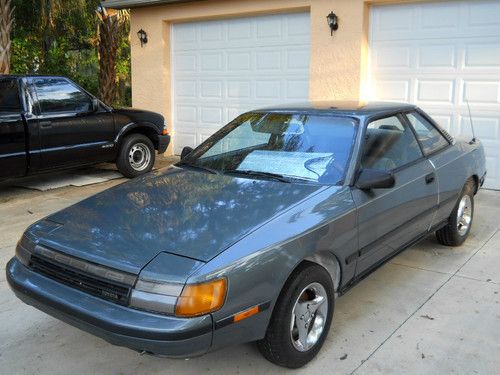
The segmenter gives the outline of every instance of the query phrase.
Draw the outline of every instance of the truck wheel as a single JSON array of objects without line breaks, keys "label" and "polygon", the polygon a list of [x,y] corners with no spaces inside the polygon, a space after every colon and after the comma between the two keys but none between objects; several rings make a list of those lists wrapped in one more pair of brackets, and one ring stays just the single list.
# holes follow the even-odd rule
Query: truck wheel
[{"label": "truck wheel", "polygon": [[141,134],[133,134],[128,136],[123,140],[116,163],[118,169],[125,177],[132,178],[139,176],[150,171],[155,163],[155,150],[152,141],[147,137]]},{"label": "truck wheel", "polygon": [[285,285],[279,297],[269,324],[265,337],[257,343],[259,349],[266,359],[280,366],[291,368],[298,368],[303,366],[313,359],[322,347],[328,333],[332,319],[334,307],[334,289],[330,275],[323,267],[311,264],[300,268],[291,276]]},{"label": "truck wheel", "polygon": [[468,181],[463,188],[462,193],[458,202],[451,214],[447,225],[436,232],[436,237],[441,244],[448,246],[459,246],[466,240],[470,232],[473,219],[474,205],[474,181]]}]

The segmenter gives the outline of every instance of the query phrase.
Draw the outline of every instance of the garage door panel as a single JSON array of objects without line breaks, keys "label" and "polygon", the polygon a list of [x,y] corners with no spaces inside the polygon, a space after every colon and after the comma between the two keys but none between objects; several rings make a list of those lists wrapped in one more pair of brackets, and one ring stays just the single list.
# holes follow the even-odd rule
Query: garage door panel
[{"label": "garage door panel", "polygon": [[482,68],[487,67],[495,69],[500,69],[500,41],[498,42],[495,41],[487,44],[470,44],[466,45],[465,67],[469,67],[473,68],[478,67]]},{"label": "garage door panel", "polygon": [[456,82],[453,80],[429,80],[423,79],[416,81],[417,87],[417,101],[422,103],[424,102],[441,103],[445,103],[452,104],[454,97],[455,86]]},{"label": "garage door panel", "polygon": [[378,99],[382,100],[391,101],[400,101],[407,102],[409,99],[409,94],[410,80],[391,80],[379,79],[375,88],[375,95]]},{"label": "garage door panel", "polygon": [[469,101],[470,104],[484,105],[495,104],[497,105],[500,104],[500,81],[495,82],[491,81],[465,80],[464,85],[463,94],[461,98],[463,102]]},{"label": "garage door panel", "polygon": [[309,49],[305,46],[301,46],[298,48],[288,48],[286,51],[286,68],[290,71],[298,70],[300,72],[304,71],[304,69],[308,69],[309,65]]},{"label": "garage door panel", "polygon": [[395,101],[408,101],[419,105],[425,110],[442,126],[455,136],[472,137],[467,101],[470,105],[476,131],[476,135],[484,143],[488,164],[487,187],[500,189],[500,165],[497,161],[500,155],[500,134],[498,122],[500,118],[500,16],[500,1],[468,1],[430,2],[373,6],[370,30],[370,73],[372,89],[376,99]]},{"label": "garage door panel", "polygon": [[227,83],[227,93],[226,95],[229,100],[242,100],[247,101],[252,98],[252,83],[250,80],[242,81],[237,80],[233,81],[229,80]]},{"label": "garage door panel", "polygon": [[211,81],[205,80],[200,80],[200,92],[199,99],[222,99],[223,96],[224,82],[216,80]]},{"label": "garage door panel", "polygon": [[291,100],[300,100],[308,96],[308,88],[309,84],[307,80],[298,80],[288,79],[286,81],[287,89],[285,90],[286,94],[286,99]]},{"label": "garage door panel", "polygon": [[477,1],[470,1],[464,4],[468,9],[468,16],[467,18],[469,27],[476,27],[478,28],[487,29],[486,32],[490,31],[500,30],[500,2],[496,1],[490,1],[485,7],[485,2]]},{"label": "garage door panel", "polygon": [[456,66],[456,61],[457,49],[455,45],[445,44],[426,44],[418,47],[418,68],[423,69],[450,69],[454,70]]},{"label": "garage door panel", "polygon": [[180,152],[187,141],[191,146],[199,144],[204,138],[238,115],[251,109],[273,105],[288,101],[307,101],[309,89],[310,19],[309,13],[294,13],[178,24],[173,25],[171,49],[173,65],[172,84],[174,134],[173,141],[175,154]]},{"label": "garage door panel", "polygon": [[389,46],[382,46],[377,49],[374,53],[374,62],[375,66],[379,69],[409,68],[410,68],[410,46],[404,45],[391,45]]},{"label": "garage door panel", "polygon": [[427,33],[444,32],[451,34],[457,32],[459,28],[460,16],[461,8],[456,6],[451,7],[445,3],[438,3],[436,4],[430,4],[426,7],[421,7],[417,6],[413,7],[414,12],[419,12],[416,19],[419,21],[415,24],[417,29],[423,30]]}]

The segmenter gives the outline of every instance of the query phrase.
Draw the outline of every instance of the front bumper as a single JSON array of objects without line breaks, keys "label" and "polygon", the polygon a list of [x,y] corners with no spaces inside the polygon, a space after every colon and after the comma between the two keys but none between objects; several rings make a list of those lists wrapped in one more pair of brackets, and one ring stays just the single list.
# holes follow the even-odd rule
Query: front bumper
[{"label": "front bumper", "polygon": [[169,136],[171,135],[159,135],[158,138],[158,153],[161,154],[165,152],[170,142],[171,137]]},{"label": "front bumper", "polygon": [[6,274],[9,285],[16,295],[22,301],[39,309],[65,322],[99,337],[115,345],[124,346],[132,349],[170,357],[179,357],[183,358],[205,354],[209,349],[212,343],[213,325],[211,315],[187,319],[160,315],[125,307],[85,293],[54,281],[31,270],[14,258],[7,263]]}]

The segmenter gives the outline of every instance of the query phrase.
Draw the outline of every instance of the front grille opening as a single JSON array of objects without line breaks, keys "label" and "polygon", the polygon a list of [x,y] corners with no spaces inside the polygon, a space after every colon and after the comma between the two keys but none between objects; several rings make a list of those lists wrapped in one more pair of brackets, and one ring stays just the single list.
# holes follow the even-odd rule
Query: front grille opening
[{"label": "front grille opening", "polygon": [[130,287],[111,281],[102,279],[92,275],[86,274],[79,270],[51,261],[49,261],[37,255],[31,255],[30,266],[34,271],[61,283],[101,298],[112,301],[121,305],[128,305],[130,293]]}]

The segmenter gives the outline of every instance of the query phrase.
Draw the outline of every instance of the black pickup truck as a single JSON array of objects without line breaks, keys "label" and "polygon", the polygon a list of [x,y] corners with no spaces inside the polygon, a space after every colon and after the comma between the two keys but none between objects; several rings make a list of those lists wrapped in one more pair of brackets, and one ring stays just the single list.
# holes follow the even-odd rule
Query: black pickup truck
[{"label": "black pickup truck", "polygon": [[160,153],[164,153],[170,141],[163,116],[153,112],[131,109],[115,109],[106,105],[67,78],[51,76],[18,76],[6,75],[0,77],[0,180],[39,173],[51,170],[104,162],[116,162],[120,172],[127,177],[134,177],[150,171],[155,161],[155,149]]}]

